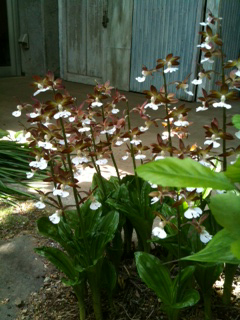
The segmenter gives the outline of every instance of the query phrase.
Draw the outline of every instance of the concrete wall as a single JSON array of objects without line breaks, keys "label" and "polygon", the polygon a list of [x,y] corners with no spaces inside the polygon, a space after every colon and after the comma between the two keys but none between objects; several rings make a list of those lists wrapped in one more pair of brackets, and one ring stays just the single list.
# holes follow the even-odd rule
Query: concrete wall
[{"label": "concrete wall", "polygon": [[59,74],[59,57],[58,34],[58,0],[19,0],[18,4],[20,35],[28,34],[29,42],[29,49],[25,49],[21,46],[21,56],[22,72],[28,75],[44,75],[49,70],[53,71],[54,73]]}]

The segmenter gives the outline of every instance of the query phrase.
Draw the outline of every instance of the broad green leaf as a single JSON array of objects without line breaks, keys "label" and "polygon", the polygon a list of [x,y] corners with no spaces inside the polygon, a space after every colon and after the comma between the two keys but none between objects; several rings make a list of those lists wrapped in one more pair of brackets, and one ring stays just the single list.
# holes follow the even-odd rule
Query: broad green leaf
[{"label": "broad green leaf", "polygon": [[36,247],[35,252],[42,256],[46,258],[52,263],[69,278],[69,279],[74,281],[78,277],[78,273],[75,271],[73,262],[70,258],[70,257],[60,250],[55,248],[45,247],[40,247],[42,248],[37,248]]},{"label": "broad green leaf", "polygon": [[180,272],[175,278],[173,284],[173,291],[177,293],[177,288],[179,280],[179,276],[180,278],[181,293],[182,292],[184,292],[184,288],[185,288],[187,284],[189,279],[192,277],[195,270],[195,266],[188,266],[181,270],[181,274]]},{"label": "broad green leaf", "polygon": [[180,309],[192,306],[196,304],[199,301],[200,297],[199,292],[194,289],[190,289],[185,292],[181,301],[176,303],[171,306],[174,309]]},{"label": "broad green leaf", "polygon": [[153,290],[166,306],[171,305],[172,301],[172,283],[170,275],[169,270],[161,264],[160,260],[154,256],[146,253],[140,252],[136,252],[135,254],[137,270],[141,278],[149,288]]},{"label": "broad green leaf", "polygon": [[231,190],[235,188],[226,177],[223,173],[217,173],[193,160],[188,158],[182,160],[177,158],[166,158],[166,159],[155,161],[141,166],[137,168],[137,172],[139,176],[146,180],[151,182],[162,186],[177,187],[197,187],[210,188],[222,190]]},{"label": "broad green leaf", "polygon": [[229,165],[226,172],[224,172],[224,173],[227,178],[234,183],[236,182],[240,182],[240,158],[238,158],[234,164],[230,166]]},{"label": "broad green leaf", "polygon": [[203,262],[224,263],[236,264],[240,264],[240,259],[239,259],[232,253],[231,249],[232,243],[236,241],[236,237],[229,231],[225,229],[224,229],[220,231],[219,231],[207,245],[204,249],[195,254],[182,258],[182,260],[187,260]]},{"label": "broad green leaf", "polygon": [[61,244],[63,244],[63,241],[59,234],[58,227],[57,225],[50,222],[49,218],[45,217],[41,217],[41,218],[37,220],[37,224],[38,230],[41,234],[56,241]]},{"label": "broad green leaf", "polygon": [[229,192],[225,194],[220,194],[215,196],[211,198],[210,204],[209,206],[217,222],[222,226],[228,230],[234,233],[239,233],[240,227],[240,196],[237,195]]},{"label": "broad green leaf", "polygon": [[234,125],[237,129],[240,129],[240,115],[234,115],[232,119],[232,121]]},{"label": "broad green leaf", "polygon": [[116,286],[117,281],[117,277],[116,270],[112,263],[106,257],[103,262],[102,268],[101,271],[101,282],[102,286],[106,289],[109,295],[112,295],[112,293]]},{"label": "broad green leaf", "polygon": [[203,294],[207,293],[211,290],[213,285],[223,270],[223,264],[219,264],[213,263],[215,264],[209,263],[198,263],[196,264],[195,277],[197,281],[197,282],[200,287]]},{"label": "broad green leaf", "polygon": [[231,250],[235,257],[236,256],[240,261],[240,237],[239,239],[232,243],[231,246]]}]

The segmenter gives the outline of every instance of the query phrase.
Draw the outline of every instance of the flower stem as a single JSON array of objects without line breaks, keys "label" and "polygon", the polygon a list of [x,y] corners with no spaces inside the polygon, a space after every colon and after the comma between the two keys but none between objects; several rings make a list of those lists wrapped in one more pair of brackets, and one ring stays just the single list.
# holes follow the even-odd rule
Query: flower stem
[{"label": "flower stem", "polygon": [[[115,158],[113,154],[111,145],[110,143],[109,148],[111,152],[111,158],[116,172],[119,182],[120,184],[121,182],[121,180],[118,168],[116,163]],[[104,108],[102,105],[102,117],[104,123],[105,120],[104,112]],[[107,141],[109,144],[109,137],[107,133],[106,134]]]},{"label": "flower stem", "polygon": [[225,279],[224,284],[223,297],[222,297],[224,305],[229,305],[231,301],[232,284],[234,276],[236,272],[238,265],[230,264],[226,264],[225,269]]},{"label": "flower stem", "polygon": [[[87,241],[85,233],[84,222],[81,214],[80,209],[78,198],[78,194],[77,190],[75,186],[73,186],[73,191],[76,207],[79,219],[80,226],[81,232],[86,250],[89,252],[88,242]],[[71,154],[67,153],[67,160],[69,169],[71,176],[71,180],[73,184],[75,184],[74,180],[74,176],[72,166],[70,155]],[[65,147],[68,148],[68,146],[64,125],[62,118],[60,118],[60,122],[62,130],[63,137],[64,139]],[[87,252],[87,258],[90,262],[90,256]]]},{"label": "flower stem", "polygon": [[[172,151],[172,147],[171,130],[170,121],[168,117],[167,118],[167,122],[168,132],[169,146],[171,149],[170,154],[171,158],[173,155]],[[166,99],[168,95],[167,92],[167,88],[166,77],[164,71],[163,72],[164,88],[165,93],[165,97]],[[167,117],[169,113],[168,104],[165,104],[166,113]]]}]

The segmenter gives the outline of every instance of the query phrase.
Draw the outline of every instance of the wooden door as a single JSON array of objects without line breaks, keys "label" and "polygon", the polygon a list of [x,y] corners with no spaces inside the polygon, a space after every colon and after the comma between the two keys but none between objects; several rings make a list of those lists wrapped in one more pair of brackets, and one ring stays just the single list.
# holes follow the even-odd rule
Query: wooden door
[{"label": "wooden door", "polygon": [[[168,53],[172,53],[176,56],[181,56],[179,70],[169,75],[167,80],[171,82],[175,80],[182,80],[190,73],[192,74],[190,80],[193,80],[197,73],[196,64],[199,60],[199,49],[196,47],[199,41],[199,37],[198,33],[201,27],[198,22],[203,21],[205,0],[134,0],[133,17],[132,44],[130,90],[140,92],[145,89],[149,88],[150,84],[154,85],[158,88],[163,85],[162,77],[159,75],[153,77],[147,77],[146,81],[142,83],[136,82],[135,77],[141,76],[141,69],[142,65],[146,65],[150,69],[156,66],[156,60],[160,58],[165,58]],[[181,89],[177,93],[177,98],[188,100],[194,100],[194,97],[187,96]],[[189,80],[190,90],[196,90]],[[174,85],[170,88],[171,92],[176,92]]]},{"label": "wooden door", "polygon": [[104,0],[73,0],[69,1],[65,0],[59,0],[59,15],[60,53],[61,77],[67,80],[77,82],[88,84],[95,84],[95,80],[101,83],[103,76],[103,38],[104,29],[102,24],[103,18]]}]

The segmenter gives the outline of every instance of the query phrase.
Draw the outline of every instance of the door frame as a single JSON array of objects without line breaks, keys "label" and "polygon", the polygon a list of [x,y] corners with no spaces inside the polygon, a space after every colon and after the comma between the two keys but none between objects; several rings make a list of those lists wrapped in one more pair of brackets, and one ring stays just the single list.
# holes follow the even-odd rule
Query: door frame
[{"label": "door frame", "polygon": [[0,77],[16,76],[20,76],[21,74],[21,63],[20,50],[18,42],[19,34],[19,27],[18,6],[18,0],[7,0],[6,2],[7,6],[8,24],[9,40],[10,58],[11,64],[12,65],[3,67],[5,66],[0,67]]}]

